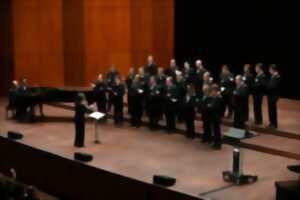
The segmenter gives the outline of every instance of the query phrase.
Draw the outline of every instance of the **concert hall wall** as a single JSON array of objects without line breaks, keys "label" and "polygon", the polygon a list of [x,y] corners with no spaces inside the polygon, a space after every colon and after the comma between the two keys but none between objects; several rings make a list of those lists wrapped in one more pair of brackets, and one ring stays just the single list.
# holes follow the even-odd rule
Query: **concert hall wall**
[{"label": "concert hall wall", "polygon": [[12,24],[12,16],[10,11],[11,9],[11,1],[9,0],[2,0],[0,4],[0,28],[1,26],[0,33],[0,95],[2,95],[7,94],[7,90],[9,86],[9,84],[13,77],[13,45]]},{"label": "concert hall wall", "polygon": [[[160,65],[166,66],[173,55],[174,0],[109,0],[4,0],[11,6],[6,6],[2,3],[1,8],[7,10],[0,15],[5,15],[3,22],[5,26],[6,35],[1,34],[1,41],[7,41],[11,36],[12,42],[1,48],[1,64],[5,59],[4,54],[9,52],[12,59],[9,68],[11,75],[7,79],[27,77],[30,84],[49,86],[86,86],[97,77],[98,72],[106,73],[111,64],[115,64],[124,77],[131,66],[138,67],[146,63],[147,54],[153,54]],[[6,70],[4,74],[9,74]]]},{"label": "concert hall wall", "polygon": [[299,89],[291,89],[300,85],[299,72],[299,63],[297,54],[299,41],[299,29],[297,25],[299,21],[298,5],[289,1],[273,1],[269,0],[255,1],[189,1],[175,0],[175,55],[181,63],[185,60],[193,61],[198,58],[202,58],[209,69],[212,70],[217,78],[221,64],[229,64],[234,73],[241,73],[243,63],[248,63],[253,64],[257,62],[262,62],[266,64],[274,63],[279,65],[282,80],[281,87],[281,94],[287,97],[300,98],[300,94]]}]

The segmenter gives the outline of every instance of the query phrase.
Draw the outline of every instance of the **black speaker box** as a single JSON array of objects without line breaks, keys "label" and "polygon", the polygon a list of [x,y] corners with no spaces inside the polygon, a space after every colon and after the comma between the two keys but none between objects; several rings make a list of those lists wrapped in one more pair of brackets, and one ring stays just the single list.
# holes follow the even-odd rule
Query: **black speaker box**
[{"label": "black speaker box", "polygon": [[23,134],[16,132],[12,131],[8,131],[7,136],[8,139],[15,140],[21,140],[23,138]]},{"label": "black speaker box", "polygon": [[89,162],[93,160],[93,156],[91,154],[76,152],[74,154],[74,159],[80,161],[85,162]]},{"label": "black speaker box", "polygon": [[166,186],[167,187],[175,185],[176,181],[176,179],[172,177],[161,175],[154,175],[153,178],[153,183],[156,184],[163,186]]},{"label": "black speaker box", "polygon": [[300,165],[291,165],[286,167],[291,171],[296,173],[300,173]]}]

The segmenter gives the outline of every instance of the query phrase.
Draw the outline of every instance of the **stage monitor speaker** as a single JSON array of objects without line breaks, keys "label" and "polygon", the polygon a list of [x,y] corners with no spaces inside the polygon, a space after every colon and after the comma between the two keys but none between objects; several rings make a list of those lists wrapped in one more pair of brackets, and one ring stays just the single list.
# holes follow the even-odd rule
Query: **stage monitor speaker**
[{"label": "stage monitor speaker", "polygon": [[291,165],[286,167],[291,171],[296,173],[300,173],[300,165]]},{"label": "stage monitor speaker", "polygon": [[20,132],[8,131],[7,134],[7,138],[13,140],[20,140],[24,137],[23,134],[19,133]]},{"label": "stage monitor speaker", "polygon": [[176,181],[176,179],[175,178],[163,175],[154,175],[153,178],[153,183],[156,184],[163,186],[168,187],[175,185]]},{"label": "stage monitor speaker", "polygon": [[93,156],[91,154],[76,152],[74,154],[74,159],[80,161],[85,162],[89,162],[93,160]]}]

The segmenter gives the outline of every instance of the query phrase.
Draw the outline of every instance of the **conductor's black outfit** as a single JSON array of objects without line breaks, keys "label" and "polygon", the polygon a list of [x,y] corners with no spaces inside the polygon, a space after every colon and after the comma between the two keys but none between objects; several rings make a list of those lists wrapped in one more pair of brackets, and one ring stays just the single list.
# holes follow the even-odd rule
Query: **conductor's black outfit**
[{"label": "conductor's black outfit", "polygon": [[264,73],[260,73],[262,74],[259,74],[255,77],[253,90],[254,104],[254,108],[255,122],[257,125],[261,125],[263,123],[262,106],[263,97],[266,91],[267,81],[267,79]]},{"label": "conductor's black outfit", "polygon": [[134,80],[131,85],[131,87],[129,90],[129,94],[132,102],[131,105],[131,126],[137,127],[141,126],[141,119],[143,114],[144,108],[145,89],[144,82],[140,80]]},{"label": "conductor's black outfit", "polygon": [[89,110],[83,103],[77,102],[76,101],[75,108],[75,114],[74,118],[75,126],[75,139],[74,146],[79,147],[84,147],[85,131],[85,113],[90,111]]},{"label": "conductor's black outfit", "polygon": [[270,77],[270,79],[268,83],[267,89],[268,105],[268,110],[270,125],[271,128],[276,128],[278,127],[277,116],[277,102],[279,98],[279,91],[280,75],[276,74]]},{"label": "conductor's black outfit", "polygon": [[186,137],[191,138],[191,139],[195,138],[195,127],[194,123],[195,119],[195,112],[196,98],[195,96],[191,96],[188,94],[186,94],[183,101],[182,108],[184,120],[186,127]]},{"label": "conductor's black outfit", "polygon": [[226,108],[228,108],[228,117],[231,117],[232,113],[232,95],[234,88],[234,78],[233,74],[229,73],[230,74],[221,74],[220,79],[221,94],[223,98],[223,117],[225,114]]},{"label": "conductor's black outfit", "polygon": [[178,90],[176,86],[176,85],[173,84],[169,86],[166,86],[165,93],[165,114],[167,126],[167,131],[169,132],[174,131],[176,125],[175,124],[175,120],[176,112],[178,104]]},{"label": "conductor's black outfit", "polygon": [[107,86],[105,82],[103,81],[96,81],[95,84],[95,86],[93,90],[94,96],[97,106],[99,112],[106,113],[107,111],[107,98],[106,94],[107,90]]},{"label": "conductor's black outfit", "polygon": [[112,89],[112,101],[114,109],[114,122],[117,126],[118,125],[122,124],[124,119],[123,116],[123,108],[124,106],[123,97],[125,93],[125,88],[123,84],[115,84]]},{"label": "conductor's black outfit", "polygon": [[236,86],[236,88],[233,93],[233,100],[234,118],[234,127],[242,129],[246,128],[245,127],[245,123],[247,120],[247,114],[248,102],[248,98],[249,94],[247,86],[243,83],[240,85]]}]

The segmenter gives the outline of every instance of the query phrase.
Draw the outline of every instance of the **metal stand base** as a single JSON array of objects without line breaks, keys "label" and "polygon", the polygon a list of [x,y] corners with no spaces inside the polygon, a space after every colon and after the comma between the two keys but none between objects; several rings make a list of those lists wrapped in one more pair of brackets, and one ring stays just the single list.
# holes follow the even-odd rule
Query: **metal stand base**
[{"label": "metal stand base", "polygon": [[244,175],[236,176],[232,173],[234,172],[228,171],[224,171],[223,174],[223,180],[227,182],[233,183],[237,185],[242,185],[249,184],[253,183],[257,181],[258,177],[253,175]]}]

